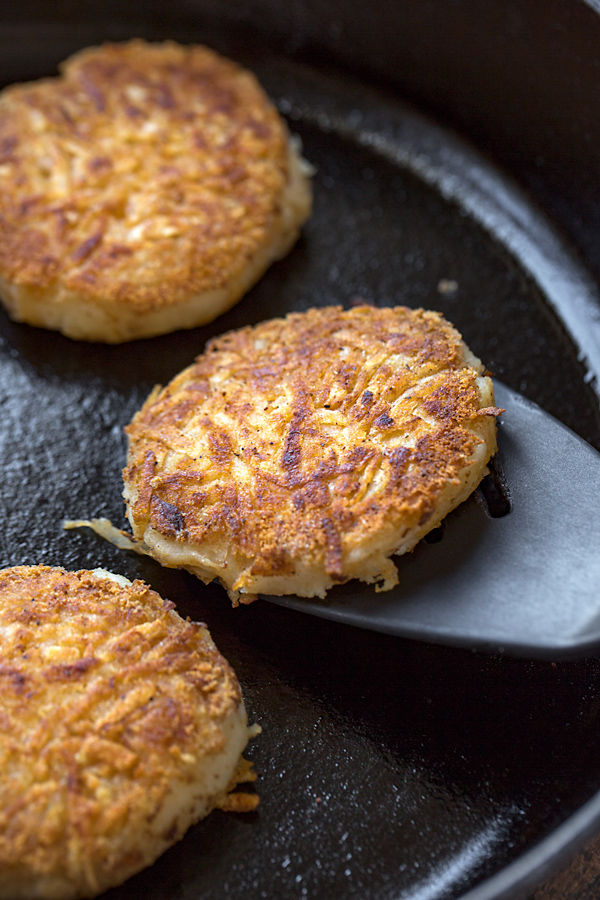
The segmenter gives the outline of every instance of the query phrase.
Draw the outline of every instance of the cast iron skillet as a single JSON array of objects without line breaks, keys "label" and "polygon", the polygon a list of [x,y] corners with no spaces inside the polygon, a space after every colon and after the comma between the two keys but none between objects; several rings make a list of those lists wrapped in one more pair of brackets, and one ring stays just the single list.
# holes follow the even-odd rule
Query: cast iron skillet
[{"label": "cast iron skillet", "polygon": [[[116,550],[88,534],[63,534],[61,519],[100,514],[122,522],[119,478],[125,449],[121,430],[155,382],[164,382],[191,360],[212,334],[289,310],[361,297],[375,302],[431,306],[447,314],[494,372],[600,448],[600,423],[590,355],[597,324],[594,305],[596,250],[586,230],[598,214],[585,190],[595,151],[592,121],[584,138],[585,102],[594,103],[592,91],[566,105],[564,126],[552,105],[576,84],[597,15],[577,3],[516,3],[456,2],[350,9],[343,5],[235,4],[222,11],[187,5],[185,23],[149,4],[135,21],[124,21],[116,3],[103,6],[104,21],[95,21],[88,7],[66,3],[57,10],[23,4],[20,21],[2,22],[3,82],[52,73],[57,62],[75,48],[106,38],[140,36],[205,41],[255,67],[317,166],[315,214],[300,244],[235,309],[208,328],[115,348],[83,345],[0,318],[0,394],[2,402],[2,564],[51,563],[73,568],[99,565],[149,582],[185,614],[207,621],[218,645],[239,673],[251,718],[265,729],[248,753],[259,771],[260,810],[248,817],[214,813],[150,869],[109,894],[114,897],[185,898],[385,898],[489,900],[516,896],[535,884],[567,848],[577,846],[600,822],[598,661],[533,662],[439,647],[371,633],[262,603],[232,611],[221,589]],[[398,85],[406,95],[474,139],[519,179],[498,175],[509,196],[518,198],[518,216],[487,219],[447,177],[428,177],[418,158],[402,155],[408,122],[430,134],[429,125],[398,101]],[[568,275],[577,275],[575,314],[555,268],[548,269],[508,225],[523,222],[522,213],[549,234]],[[445,144],[479,161],[453,134],[436,131],[439,151]],[[552,215],[550,226],[523,187]],[[553,5],[563,32],[549,27]],[[561,66],[551,66],[553,49],[561,47]]]}]

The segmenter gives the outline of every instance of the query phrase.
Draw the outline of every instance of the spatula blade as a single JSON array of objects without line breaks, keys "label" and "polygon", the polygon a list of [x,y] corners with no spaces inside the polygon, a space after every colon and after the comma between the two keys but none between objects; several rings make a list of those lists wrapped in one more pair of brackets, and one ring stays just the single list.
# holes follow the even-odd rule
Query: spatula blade
[{"label": "spatula blade", "polygon": [[499,423],[497,462],[508,490],[511,512],[499,518],[491,518],[477,492],[446,519],[441,540],[436,543],[421,542],[413,552],[397,559],[400,583],[392,592],[376,593],[372,586],[353,581],[330,592],[324,601],[288,597],[266,598],[281,605],[356,626],[420,640],[533,657],[559,658],[600,653],[600,453],[539,407],[500,383],[495,383],[496,403],[506,409]]}]

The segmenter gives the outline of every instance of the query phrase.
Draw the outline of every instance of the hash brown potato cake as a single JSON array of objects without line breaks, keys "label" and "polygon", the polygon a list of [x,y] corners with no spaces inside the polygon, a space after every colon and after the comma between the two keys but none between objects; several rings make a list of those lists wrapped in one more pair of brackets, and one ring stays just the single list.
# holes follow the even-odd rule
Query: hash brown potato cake
[{"label": "hash brown potato cake", "polygon": [[493,383],[456,331],[439,313],[403,308],[377,308],[365,305],[343,311],[340,307],[313,309],[229,333],[209,342],[204,353],[164,389],[155,389],[127,428],[129,451],[124,476],[124,495],[134,538],[163,565],[186,568],[206,582],[218,577],[234,601],[252,599],[258,594],[322,597],[331,586],[356,578],[388,590],[398,582],[397,570],[390,556],[407,552],[476,488],[497,445]]},{"label": "hash brown potato cake", "polygon": [[72,338],[116,343],[207,323],[238,301],[273,262],[290,250],[311,210],[311,189],[306,166],[286,126],[252,74],[205,47],[135,41],[82,50],[63,63],[60,76],[8,87],[0,95],[0,296],[13,319],[60,331]]},{"label": "hash brown potato cake", "polygon": [[72,572],[44,566],[10,568],[0,571],[0,680],[2,699],[0,714],[0,897],[4,900],[59,900],[94,896],[150,864],[192,824],[216,807],[251,809],[257,797],[227,792],[239,780],[253,780],[238,767],[250,733],[238,682],[232,669],[218,652],[205,626],[181,619],[172,606],[140,581],[132,582],[102,570]]}]

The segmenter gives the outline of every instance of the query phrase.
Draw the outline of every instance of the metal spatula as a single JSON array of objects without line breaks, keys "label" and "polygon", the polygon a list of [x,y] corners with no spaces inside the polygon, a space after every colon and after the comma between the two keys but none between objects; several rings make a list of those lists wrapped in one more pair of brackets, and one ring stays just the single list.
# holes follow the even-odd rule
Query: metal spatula
[{"label": "metal spatula", "polygon": [[407,555],[397,559],[400,583],[393,591],[375,594],[374,587],[353,582],[333,590],[324,601],[289,598],[267,598],[281,605],[368,629],[439,643],[539,657],[593,655],[600,652],[600,453],[551,416],[502,384],[495,383],[496,403],[506,409],[499,424],[498,451],[491,474],[477,492],[447,518],[441,529]]}]

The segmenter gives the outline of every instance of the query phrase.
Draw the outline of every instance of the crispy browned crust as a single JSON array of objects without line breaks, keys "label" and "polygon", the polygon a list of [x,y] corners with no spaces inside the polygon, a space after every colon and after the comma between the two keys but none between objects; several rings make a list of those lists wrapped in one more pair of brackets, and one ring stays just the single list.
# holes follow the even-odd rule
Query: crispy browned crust
[{"label": "crispy browned crust", "polygon": [[44,293],[59,284],[66,291],[105,305],[131,304],[141,312],[180,303],[190,296],[223,287],[271,237],[272,226],[279,216],[282,193],[288,177],[288,134],[283,122],[252,74],[202,46],[183,47],[171,42],[154,45],[138,40],[84,50],[63,63],[61,77],[6,88],[0,96],[0,276],[10,283]]},{"label": "crispy browned crust", "polygon": [[223,811],[228,812],[245,813],[254,811],[259,806],[259,796],[255,793],[252,794],[245,791],[235,791],[234,789],[240,784],[245,784],[256,781],[257,776],[252,763],[242,756],[231,781],[230,788],[217,807]]},{"label": "crispy browned crust", "polygon": [[223,547],[224,563],[234,557],[239,580],[231,585],[226,573],[213,572],[233,591],[251,592],[258,578],[294,576],[299,564],[322,569],[332,583],[361,575],[354,562],[374,550],[381,535],[388,542],[385,556],[399,550],[406,535],[420,536],[440,521],[440,504],[461,494],[470,465],[477,469],[470,488],[475,488],[496,445],[492,382],[481,376],[482,366],[466,349],[458,332],[437,313],[416,310],[362,306],[345,311],[338,307],[314,309],[232,332],[210,342],[203,354],[164,389],[153,393],[127,429],[131,449],[124,475],[129,517],[136,537],[145,540],[151,531],[199,548]]},{"label": "crispy browned crust", "polygon": [[[73,885],[74,895],[62,888],[56,896],[90,896],[130,875],[158,854],[144,846],[149,828],[176,781],[189,781],[189,791],[195,790],[191,773],[198,756],[219,753],[225,740],[221,725],[242,701],[235,674],[216,649],[204,626],[182,620],[168,603],[139,580],[127,587],[84,571],[72,573],[56,568],[40,566],[8,568],[0,572],[0,883],[0,896],[12,896],[52,896],[52,878]],[[171,835],[162,835],[168,846],[181,836],[174,818]],[[35,885],[46,878],[44,891]]]}]

